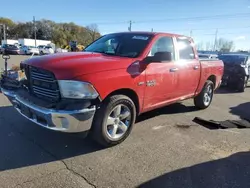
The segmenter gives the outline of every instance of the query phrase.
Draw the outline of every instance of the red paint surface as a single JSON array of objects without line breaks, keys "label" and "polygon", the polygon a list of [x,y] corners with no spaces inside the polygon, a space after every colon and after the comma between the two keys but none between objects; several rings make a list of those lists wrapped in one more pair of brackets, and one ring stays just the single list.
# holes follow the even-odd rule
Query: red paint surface
[{"label": "red paint surface", "polygon": [[[52,55],[33,58],[26,60],[24,63],[45,69],[53,72],[58,80],[76,80],[89,82],[94,86],[100,95],[101,99],[105,99],[110,93],[120,89],[129,89],[133,91],[137,94],[139,101],[140,113],[161,107],[184,99],[193,97],[199,93],[207,79],[212,75],[216,77],[216,87],[218,86],[223,74],[223,62],[218,60],[212,61],[199,61],[197,52],[194,48],[196,59],[188,61],[176,61],[165,63],[154,63],[146,64],[142,61],[147,55],[154,41],[160,36],[164,36],[177,37],[178,35],[160,33],[156,33],[148,46],[147,46],[139,58],[131,58],[110,56],[97,53],[81,52],[71,53],[63,53]],[[155,86],[146,86],[147,81],[151,81],[155,81]],[[178,68],[178,72],[169,72],[170,68]],[[198,66],[198,70],[194,70],[194,66]]]}]

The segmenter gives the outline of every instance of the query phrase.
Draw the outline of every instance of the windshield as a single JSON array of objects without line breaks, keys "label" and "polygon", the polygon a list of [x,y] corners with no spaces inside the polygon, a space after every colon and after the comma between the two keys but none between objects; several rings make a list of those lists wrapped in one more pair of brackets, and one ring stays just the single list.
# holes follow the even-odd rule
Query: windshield
[{"label": "windshield", "polygon": [[112,34],[106,35],[101,38],[88,46],[84,51],[89,52],[94,52],[103,53],[108,55],[112,55],[126,57],[132,57],[130,58],[138,57],[146,47],[153,36],[149,34],[143,34],[125,33],[121,33],[119,34]]},{"label": "windshield", "polygon": [[231,65],[232,63],[232,65],[236,64],[240,65],[240,64],[244,65],[246,62],[247,58],[246,56],[230,55],[220,55],[222,56],[217,57],[225,63],[223,64],[227,64],[225,65],[229,64]]},{"label": "windshield", "polygon": [[6,47],[16,49],[18,48],[14,45],[9,45]]}]

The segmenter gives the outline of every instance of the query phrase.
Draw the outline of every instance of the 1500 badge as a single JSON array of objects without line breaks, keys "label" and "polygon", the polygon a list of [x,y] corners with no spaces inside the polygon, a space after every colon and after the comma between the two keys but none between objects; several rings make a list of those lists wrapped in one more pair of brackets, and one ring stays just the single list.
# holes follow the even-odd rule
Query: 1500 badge
[{"label": "1500 badge", "polygon": [[155,80],[149,80],[151,81],[147,81],[146,84],[148,86],[155,86],[156,82]]}]

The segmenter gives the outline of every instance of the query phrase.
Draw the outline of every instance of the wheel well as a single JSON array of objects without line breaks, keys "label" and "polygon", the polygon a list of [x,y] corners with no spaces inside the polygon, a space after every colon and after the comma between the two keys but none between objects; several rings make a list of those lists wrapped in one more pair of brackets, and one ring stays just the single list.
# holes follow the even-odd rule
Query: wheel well
[{"label": "wheel well", "polygon": [[213,82],[214,84],[214,88],[216,85],[216,76],[214,75],[212,75],[207,79]]},{"label": "wheel well", "polygon": [[114,95],[118,95],[120,94],[125,95],[131,99],[134,103],[136,108],[136,112],[138,115],[140,110],[139,107],[139,99],[135,91],[131,89],[118,89],[120,90],[116,90],[109,94],[104,100],[109,97]]}]

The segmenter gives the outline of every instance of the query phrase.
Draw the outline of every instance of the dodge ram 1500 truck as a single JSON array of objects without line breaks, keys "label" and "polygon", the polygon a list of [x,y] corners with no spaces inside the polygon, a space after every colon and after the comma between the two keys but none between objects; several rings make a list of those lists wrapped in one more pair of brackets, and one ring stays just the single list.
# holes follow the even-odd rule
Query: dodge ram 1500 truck
[{"label": "dodge ram 1500 truck", "polygon": [[15,87],[8,85],[8,78],[2,81],[2,93],[7,96],[19,113],[31,121],[41,126],[52,130],[71,133],[84,132],[89,132],[94,139],[104,146],[113,146],[125,140],[132,130],[137,116],[145,112],[187,99],[194,98],[194,103],[197,108],[204,109],[210,105],[213,98],[214,90],[219,87],[224,69],[223,61],[217,60],[199,60],[194,43],[191,38],[174,34],[146,32],[123,32],[104,35],[91,44],[82,52],[63,53],[28,59],[20,64],[21,69],[25,72],[25,78],[17,83]]}]

